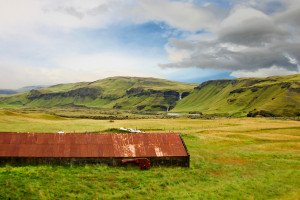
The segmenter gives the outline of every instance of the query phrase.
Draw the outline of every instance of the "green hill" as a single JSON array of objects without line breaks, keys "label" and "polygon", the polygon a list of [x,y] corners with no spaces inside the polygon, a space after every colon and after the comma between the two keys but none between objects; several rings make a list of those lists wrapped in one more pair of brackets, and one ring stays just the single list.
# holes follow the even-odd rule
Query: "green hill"
[{"label": "green hill", "polygon": [[47,88],[38,89],[34,89],[29,92],[2,97],[0,97],[0,104],[8,106],[30,106],[34,107],[77,106],[95,107],[113,109],[137,110],[154,111],[162,111],[171,110],[171,112],[190,113],[216,114],[226,116],[255,116],[259,115],[264,116],[300,116],[300,74],[287,76],[277,76],[265,78],[248,78],[216,80],[207,81],[201,84],[190,84],[154,78],[124,77],[116,77],[108,78],[92,82],[85,82],[55,85]]},{"label": "green hill", "polygon": [[44,107],[63,106],[84,106],[91,107],[112,108],[134,110],[167,110],[167,108],[173,108],[180,95],[183,97],[187,96],[198,84],[193,84],[183,83],[161,79],[151,78],[125,77],[113,77],[91,82],[85,82],[55,85],[50,87],[36,90],[32,90],[29,92],[0,98],[0,104],[20,105]]},{"label": "green hill", "polygon": [[267,116],[300,116],[300,74],[295,75],[285,76],[277,76],[265,78],[243,78],[231,80],[220,80],[208,81],[203,83],[197,87],[195,89],[190,95],[178,102],[172,112],[196,112],[194,111],[202,112],[206,114],[221,114],[233,116],[254,116],[258,115]]}]

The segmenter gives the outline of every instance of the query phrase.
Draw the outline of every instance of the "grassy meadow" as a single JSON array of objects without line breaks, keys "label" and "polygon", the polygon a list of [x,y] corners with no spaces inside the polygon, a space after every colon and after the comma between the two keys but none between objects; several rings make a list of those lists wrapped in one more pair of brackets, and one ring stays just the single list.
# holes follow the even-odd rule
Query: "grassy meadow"
[{"label": "grassy meadow", "polygon": [[123,127],[140,129],[149,132],[174,132],[181,133],[191,155],[191,168],[169,167],[155,167],[147,171],[142,171],[137,168],[112,167],[92,165],[78,166],[74,165],[68,166],[45,165],[35,166],[28,165],[22,166],[14,166],[8,165],[0,166],[0,199],[292,199],[300,199],[300,121],[259,118],[238,118],[198,119],[179,118],[171,119],[151,119],[103,120],[65,118],[42,112],[24,112],[20,110],[10,110],[1,108],[0,113],[0,131],[29,132],[104,132],[109,129]]}]

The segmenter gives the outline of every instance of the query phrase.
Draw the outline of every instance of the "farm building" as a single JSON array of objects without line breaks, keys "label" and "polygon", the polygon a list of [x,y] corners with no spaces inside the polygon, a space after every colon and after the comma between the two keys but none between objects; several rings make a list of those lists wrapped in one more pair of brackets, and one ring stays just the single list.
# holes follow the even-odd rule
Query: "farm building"
[{"label": "farm building", "polygon": [[152,166],[178,166],[189,167],[189,154],[180,134],[170,133],[127,133],[123,134],[103,133],[26,133],[4,132],[0,132],[0,164],[86,164],[105,164],[113,166],[120,166],[125,159],[147,158],[150,162]]}]

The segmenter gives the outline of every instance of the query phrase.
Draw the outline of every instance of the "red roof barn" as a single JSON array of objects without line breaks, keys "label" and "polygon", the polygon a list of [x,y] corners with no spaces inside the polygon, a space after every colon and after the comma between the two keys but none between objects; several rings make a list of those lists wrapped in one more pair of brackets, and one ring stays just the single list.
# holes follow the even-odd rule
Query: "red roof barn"
[{"label": "red roof barn", "polygon": [[189,154],[183,141],[180,134],[170,133],[125,133],[120,134],[106,133],[26,133],[4,132],[0,132],[0,164],[10,163],[13,164],[97,164],[105,164],[114,166],[121,165],[123,159],[132,158],[148,158],[152,166],[164,165],[171,166],[189,166]]}]

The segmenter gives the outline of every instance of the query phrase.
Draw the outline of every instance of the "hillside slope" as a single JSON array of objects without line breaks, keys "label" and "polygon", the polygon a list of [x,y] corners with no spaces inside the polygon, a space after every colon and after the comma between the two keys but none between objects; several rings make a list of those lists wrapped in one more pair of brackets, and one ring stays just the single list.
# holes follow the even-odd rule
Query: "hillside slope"
[{"label": "hillside slope", "polygon": [[277,76],[265,78],[245,78],[230,80],[216,80],[204,82],[194,89],[194,90],[189,96],[178,102],[172,112],[194,112],[196,111],[208,114],[223,114],[233,116],[254,116],[258,115],[269,116],[300,116],[300,74],[295,75],[285,76]]},{"label": "hillside slope", "polygon": [[113,77],[91,82],[86,82],[66,84],[61,84],[37,90],[32,90],[29,92],[0,98],[0,104],[8,104],[32,106],[46,107],[61,106],[83,106],[92,107],[111,108],[135,110],[166,110],[175,106],[179,96],[184,97],[188,95],[198,84],[193,84],[183,83],[161,79],[151,78],[125,77]]}]

